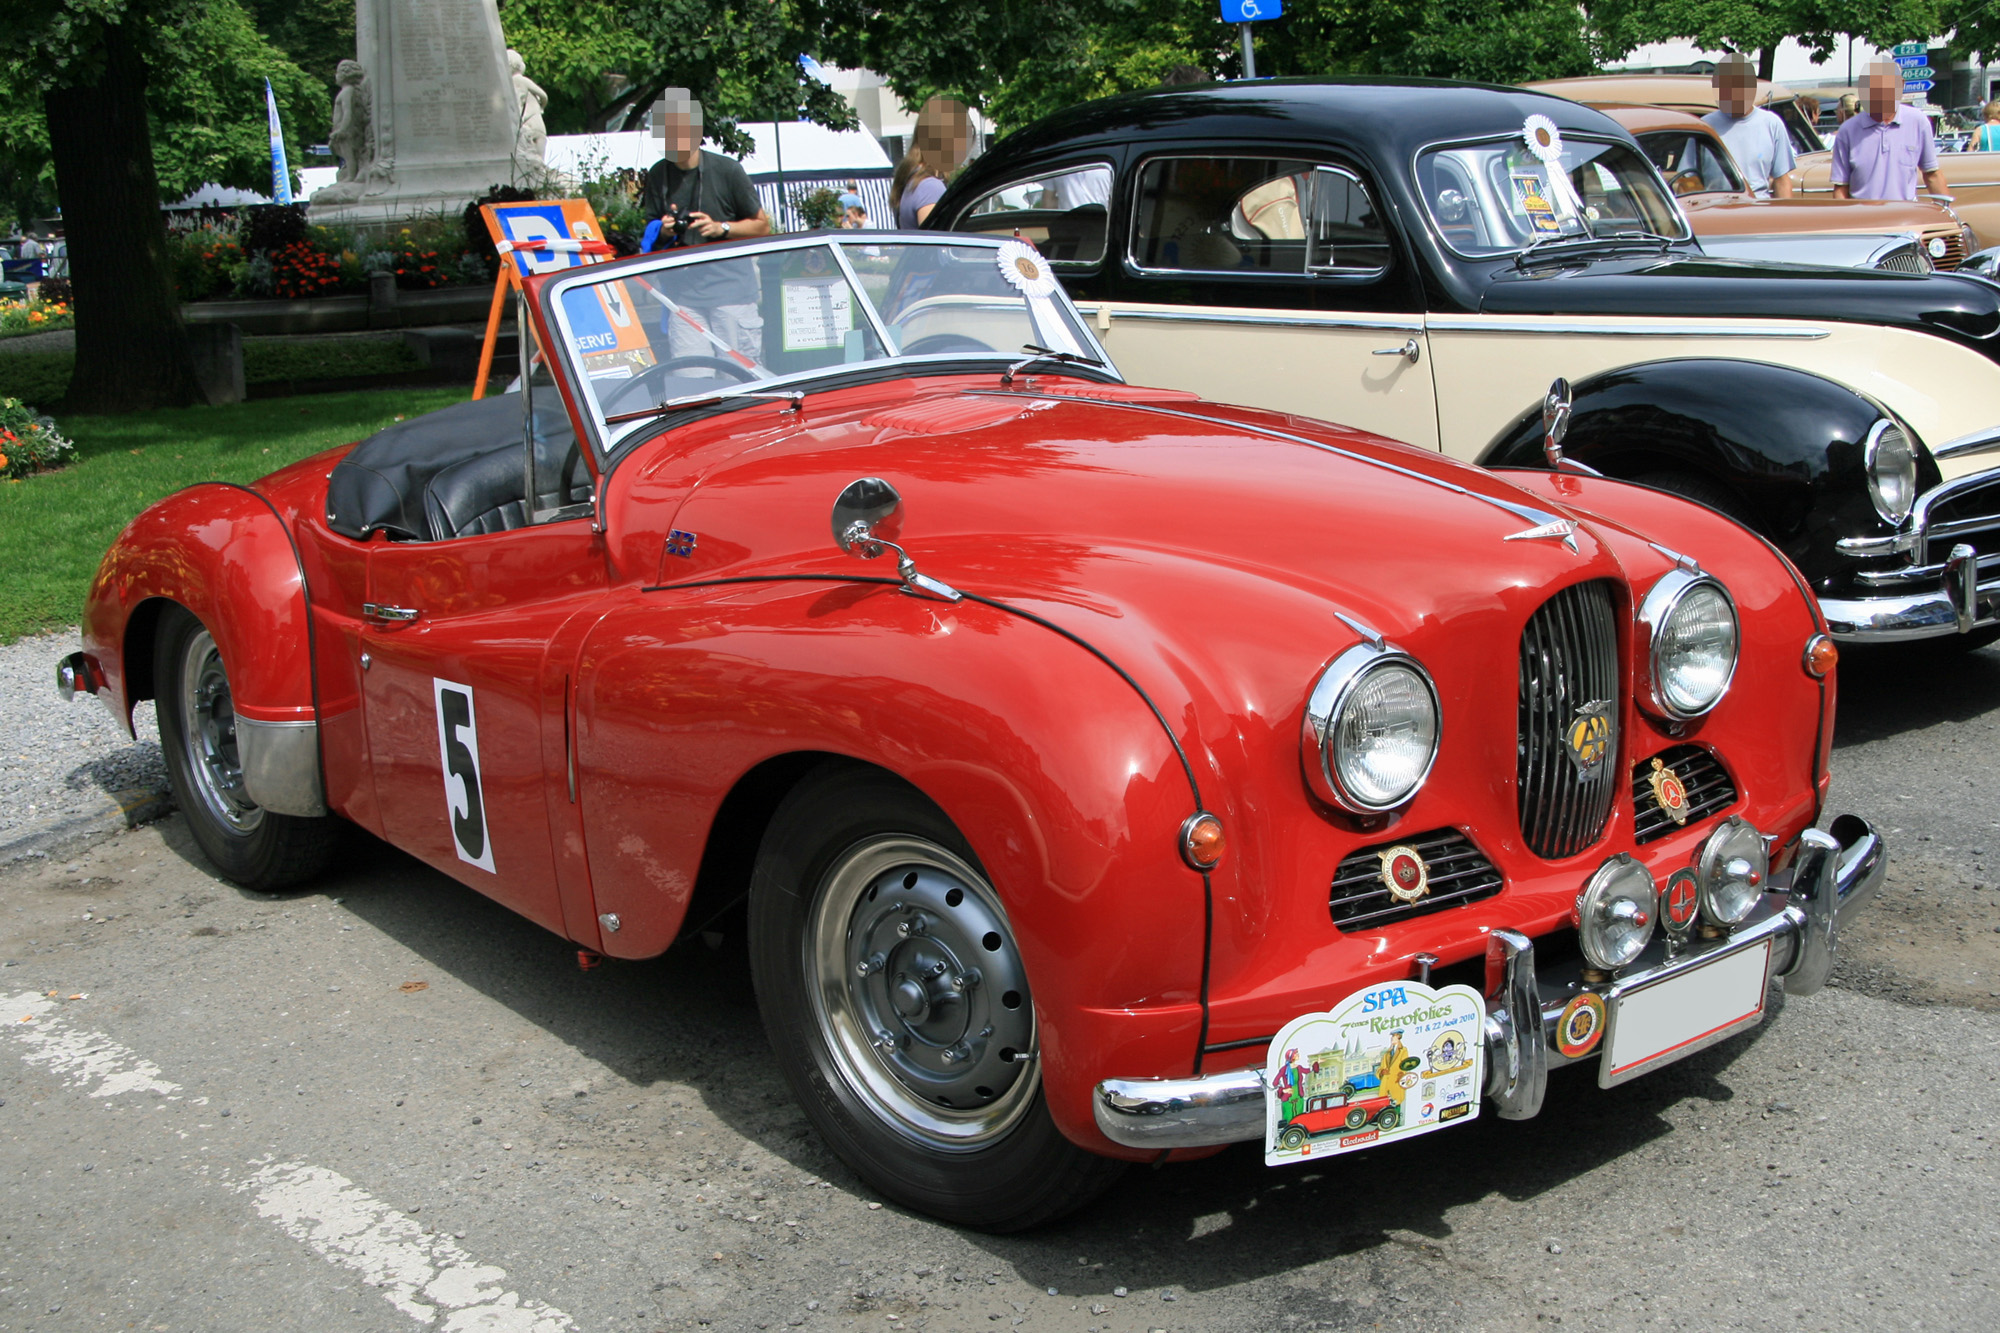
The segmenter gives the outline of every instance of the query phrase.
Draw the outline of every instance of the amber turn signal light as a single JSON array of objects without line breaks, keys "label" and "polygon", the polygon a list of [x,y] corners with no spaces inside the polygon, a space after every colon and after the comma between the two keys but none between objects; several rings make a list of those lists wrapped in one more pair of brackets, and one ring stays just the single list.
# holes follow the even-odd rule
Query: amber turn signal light
[{"label": "amber turn signal light", "polygon": [[1181,830],[1181,853],[1185,861],[1196,870],[1205,872],[1213,869],[1220,861],[1226,849],[1226,836],[1221,821],[1215,815],[1205,812],[1197,812],[1185,821]]},{"label": "amber turn signal light", "polygon": [[1832,672],[1837,663],[1839,654],[1835,641],[1828,635],[1821,633],[1809,639],[1804,650],[1803,663],[1808,674],[1816,678],[1824,678]]}]

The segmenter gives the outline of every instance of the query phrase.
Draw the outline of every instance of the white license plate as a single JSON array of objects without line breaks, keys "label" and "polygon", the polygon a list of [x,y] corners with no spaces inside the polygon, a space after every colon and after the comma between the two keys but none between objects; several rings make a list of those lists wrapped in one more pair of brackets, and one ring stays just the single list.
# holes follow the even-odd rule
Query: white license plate
[{"label": "white license plate", "polygon": [[1622,995],[1609,1005],[1608,1028],[1599,1074],[1599,1086],[1609,1088],[1691,1054],[1763,1021],[1771,960],[1771,942],[1760,944]]}]

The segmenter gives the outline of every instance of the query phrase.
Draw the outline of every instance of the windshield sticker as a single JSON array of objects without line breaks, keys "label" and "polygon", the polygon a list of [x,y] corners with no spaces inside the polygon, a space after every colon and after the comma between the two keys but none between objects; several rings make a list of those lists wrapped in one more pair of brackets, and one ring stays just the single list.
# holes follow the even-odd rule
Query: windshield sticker
[{"label": "windshield sticker", "polygon": [[1266,1093],[1265,1163],[1275,1166],[1331,1156],[1473,1120],[1477,1116],[1484,1083],[1484,1004],[1477,992],[1462,984],[1435,990],[1418,982],[1401,981],[1375,985],[1348,997],[1327,1012],[1304,1015],[1288,1023],[1271,1042],[1263,1074]]},{"label": "windshield sticker", "polygon": [[846,336],[856,325],[852,291],[842,277],[830,279],[787,280],[782,284],[783,348],[787,351],[827,350],[842,347]]},{"label": "windshield sticker", "polygon": [[1512,175],[1513,188],[1516,209],[1527,217],[1530,226],[1535,232],[1556,233],[1561,230],[1545,181],[1539,174],[1520,172]]}]

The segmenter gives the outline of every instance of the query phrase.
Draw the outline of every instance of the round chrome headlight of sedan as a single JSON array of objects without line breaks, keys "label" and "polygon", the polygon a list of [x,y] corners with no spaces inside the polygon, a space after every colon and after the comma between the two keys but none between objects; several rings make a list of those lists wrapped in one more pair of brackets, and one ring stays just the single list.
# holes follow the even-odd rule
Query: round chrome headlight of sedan
[{"label": "round chrome headlight of sedan", "polygon": [[1440,715],[1435,688],[1426,670],[1411,656],[1386,646],[1366,642],[1342,653],[1321,675],[1308,696],[1301,739],[1302,763],[1310,787],[1325,801],[1355,813],[1372,814],[1394,809],[1411,799],[1427,777],[1436,756],[1440,734]]},{"label": "round chrome headlight of sedan", "polygon": [[1864,457],[1870,497],[1879,515],[1889,524],[1900,524],[1911,512],[1917,492],[1917,457],[1915,445],[1897,423],[1886,418],[1876,421],[1865,440]]},{"label": "round chrome headlight of sedan", "polygon": [[1710,712],[1727,691],[1739,658],[1740,634],[1734,602],[1724,587],[1712,577],[1677,568],[1661,578],[1643,599],[1638,615],[1641,652],[1650,665],[1649,702],[1656,713],[1673,720],[1687,720]]},{"label": "round chrome headlight of sedan", "polygon": [[1770,867],[1766,841],[1754,826],[1740,817],[1732,817],[1710,835],[1703,845],[1696,864],[1701,911],[1712,925],[1734,926],[1746,919],[1761,894]]},{"label": "round chrome headlight of sedan", "polygon": [[1588,881],[1575,906],[1580,949],[1590,966],[1610,972],[1635,960],[1650,941],[1656,924],[1657,888],[1648,869],[1628,854],[1621,853],[1601,865]]}]

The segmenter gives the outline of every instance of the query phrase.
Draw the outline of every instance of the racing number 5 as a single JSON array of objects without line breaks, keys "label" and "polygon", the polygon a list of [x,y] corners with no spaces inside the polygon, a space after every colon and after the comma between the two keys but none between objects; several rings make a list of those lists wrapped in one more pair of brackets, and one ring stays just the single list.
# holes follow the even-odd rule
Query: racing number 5
[{"label": "racing number 5", "polygon": [[494,874],[494,862],[483,807],[476,721],[472,688],[466,685],[433,678],[444,786],[455,851],[460,860]]}]

